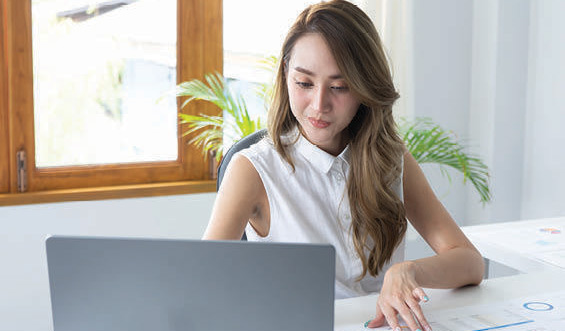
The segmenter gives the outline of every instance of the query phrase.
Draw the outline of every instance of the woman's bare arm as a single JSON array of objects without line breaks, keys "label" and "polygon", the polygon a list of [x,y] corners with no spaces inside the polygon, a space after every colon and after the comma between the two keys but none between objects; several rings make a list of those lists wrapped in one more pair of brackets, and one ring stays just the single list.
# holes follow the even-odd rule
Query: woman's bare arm
[{"label": "woman's bare arm", "polygon": [[231,159],[226,171],[215,201],[210,220],[204,235],[202,239],[225,240],[240,240],[247,224],[251,220],[255,227],[262,228],[265,222],[268,221],[268,203],[266,206],[266,193],[261,179],[255,168],[247,158],[241,155],[236,155]]},{"label": "woman's bare arm", "polygon": [[420,286],[430,288],[451,288],[471,284],[479,284],[483,278],[484,270],[484,263],[481,255],[478,251],[466,237],[433,192],[422,171],[412,155],[406,152],[405,159],[404,192],[406,215],[414,227],[436,253],[438,255],[413,261],[416,268],[416,280]]}]

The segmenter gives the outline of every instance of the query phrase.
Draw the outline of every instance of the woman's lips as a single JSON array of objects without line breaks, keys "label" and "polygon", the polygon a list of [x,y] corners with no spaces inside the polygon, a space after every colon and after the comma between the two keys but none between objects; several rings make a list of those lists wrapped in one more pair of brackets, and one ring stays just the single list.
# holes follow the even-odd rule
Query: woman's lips
[{"label": "woman's lips", "polygon": [[317,128],[325,128],[329,126],[330,124],[330,122],[327,122],[322,120],[318,120],[314,118],[309,117],[308,119],[313,126]]}]

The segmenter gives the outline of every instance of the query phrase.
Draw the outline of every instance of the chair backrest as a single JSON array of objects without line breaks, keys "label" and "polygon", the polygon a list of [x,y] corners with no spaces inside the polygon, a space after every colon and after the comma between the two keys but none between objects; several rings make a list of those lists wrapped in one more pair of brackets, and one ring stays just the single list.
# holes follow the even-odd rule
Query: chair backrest
[{"label": "chair backrest", "polygon": [[267,135],[267,129],[262,129],[243,138],[237,142],[232,145],[229,149],[224,155],[218,167],[217,178],[217,191],[220,186],[226,169],[233,155],[239,151],[249,147],[254,144],[258,142]]},{"label": "chair backrest", "polygon": [[[226,169],[233,155],[239,151],[249,147],[254,144],[258,142],[267,135],[267,129],[262,129],[251,134],[243,138],[231,146],[228,151],[224,155],[218,167],[217,176],[217,191],[220,186]],[[244,231],[244,233],[241,240],[248,240]]]}]

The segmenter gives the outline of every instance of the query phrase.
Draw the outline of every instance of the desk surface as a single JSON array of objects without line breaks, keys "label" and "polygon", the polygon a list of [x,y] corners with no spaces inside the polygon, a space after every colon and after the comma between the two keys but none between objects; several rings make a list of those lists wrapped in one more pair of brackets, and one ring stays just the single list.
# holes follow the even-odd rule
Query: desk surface
[{"label": "desk surface", "polygon": [[463,231],[473,243],[485,258],[508,266],[524,273],[537,272],[544,270],[560,269],[565,270],[565,217],[540,219],[487,224],[474,226],[462,227]]},{"label": "desk surface", "polygon": [[[565,291],[565,270],[552,270],[542,272],[518,275],[484,280],[480,285],[451,290],[426,289],[430,301],[422,305],[425,316],[447,310],[494,303],[534,296],[546,296],[559,291]],[[356,298],[336,300],[335,307],[335,331],[353,331],[364,330],[363,325],[367,320],[374,316],[377,295]],[[563,324],[558,325],[565,325],[565,306],[558,307]],[[503,328],[499,331],[514,330],[528,330],[530,329]],[[471,331],[475,329],[461,329]]]}]

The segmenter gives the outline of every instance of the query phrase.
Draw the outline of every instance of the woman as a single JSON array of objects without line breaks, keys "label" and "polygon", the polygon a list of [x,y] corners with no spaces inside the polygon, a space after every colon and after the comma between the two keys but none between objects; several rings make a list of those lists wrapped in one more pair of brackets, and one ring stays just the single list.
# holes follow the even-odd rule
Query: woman
[{"label": "woman", "polygon": [[[387,322],[395,330],[400,330],[399,316],[413,330],[430,329],[418,303],[429,300],[422,288],[452,288],[481,282],[484,268],[482,257],[464,235],[434,194],[415,160],[407,151],[397,133],[392,114],[392,105],[398,97],[378,34],[369,17],[354,5],[342,0],[337,0],[310,6],[301,13],[287,35],[282,49],[275,87],[275,95],[269,114],[269,138],[235,155],[225,174],[204,239],[240,239],[245,230],[248,240],[329,243],[336,247],[336,298],[343,298],[379,292],[375,318],[367,323],[368,327],[378,327]],[[404,237],[407,225],[407,218],[437,254],[432,257],[411,261],[403,261]]]}]

